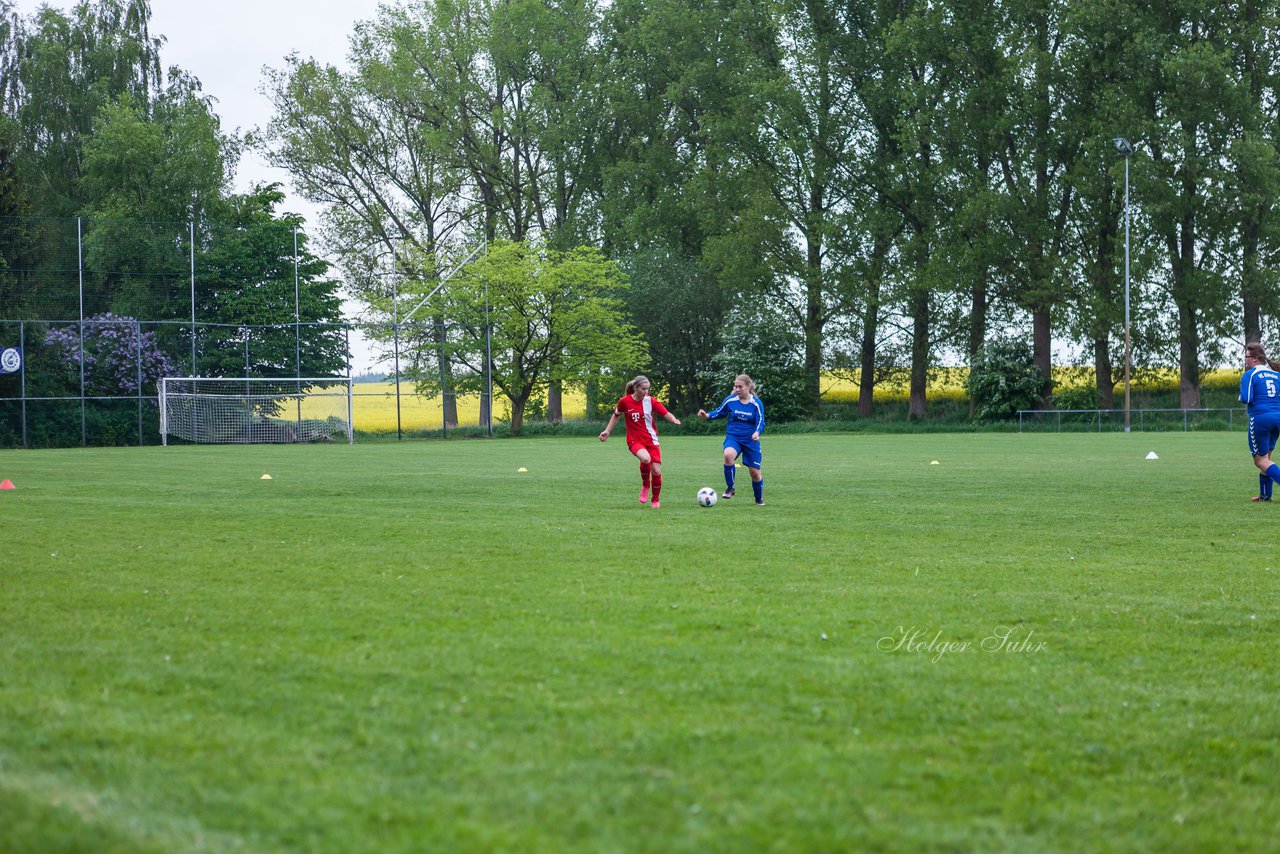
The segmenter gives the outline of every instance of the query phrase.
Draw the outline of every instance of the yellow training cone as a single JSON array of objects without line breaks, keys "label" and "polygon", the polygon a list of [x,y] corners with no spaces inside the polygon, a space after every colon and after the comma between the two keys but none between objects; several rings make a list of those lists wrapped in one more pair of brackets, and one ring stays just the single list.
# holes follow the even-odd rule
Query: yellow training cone
[{"label": "yellow training cone", "polygon": [[518,473],[525,473],[528,471],[526,467],[521,467],[518,469]]},{"label": "yellow training cone", "polygon": [[272,476],[269,474],[263,474],[261,478],[259,479],[264,480],[272,480]]},{"label": "yellow training cone", "polygon": [[930,465],[939,465],[939,461],[935,460],[934,460],[930,462]]}]

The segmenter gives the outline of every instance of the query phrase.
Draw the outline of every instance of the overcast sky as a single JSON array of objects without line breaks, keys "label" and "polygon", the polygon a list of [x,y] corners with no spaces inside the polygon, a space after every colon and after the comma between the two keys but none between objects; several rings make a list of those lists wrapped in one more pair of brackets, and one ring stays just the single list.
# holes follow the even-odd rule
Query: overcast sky
[{"label": "overcast sky", "polygon": [[[260,92],[264,67],[283,68],[283,58],[292,52],[345,68],[349,37],[356,22],[374,18],[380,0],[217,0],[213,3],[198,3],[191,0],[152,0],[151,34],[165,38],[160,54],[163,67],[179,66],[200,80],[205,93],[215,99],[214,107],[226,131],[244,132],[266,124],[271,114],[270,102]],[[238,167],[235,189],[244,191],[254,182],[279,181],[289,195],[284,208],[304,214],[314,231],[316,209],[291,194],[287,172],[271,169],[252,152],[245,152]],[[15,0],[16,10],[25,18],[46,5],[65,10],[73,8],[76,0]],[[372,360],[362,342],[353,342],[356,374],[372,368]],[[355,306],[348,306],[348,314],[354,316]]]}]

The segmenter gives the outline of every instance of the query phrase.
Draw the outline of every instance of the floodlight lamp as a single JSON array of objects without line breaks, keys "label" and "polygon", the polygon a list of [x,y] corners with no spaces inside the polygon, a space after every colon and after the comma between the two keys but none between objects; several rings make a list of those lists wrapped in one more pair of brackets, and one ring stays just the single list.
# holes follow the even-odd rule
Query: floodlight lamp
[{"label": "floodlight lamp", "polygon": [[1113,142],[1119,154],[1126,157],[1132,155],[1134,151],[1132,144],[1126,138],[1115,138]]}]

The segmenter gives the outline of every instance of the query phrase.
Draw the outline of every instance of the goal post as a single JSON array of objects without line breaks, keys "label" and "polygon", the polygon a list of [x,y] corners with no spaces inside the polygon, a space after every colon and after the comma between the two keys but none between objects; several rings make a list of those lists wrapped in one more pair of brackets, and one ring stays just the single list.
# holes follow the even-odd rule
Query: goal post
[{"label": "goal post", "polygon": [[351,378],[242,378],[166,377],[159,380],[159,412],[162,443],[168,446],[170,437],[192,443],[235,444],[262,443],[293,443],[342,440],[353,444],[353,391]]}]

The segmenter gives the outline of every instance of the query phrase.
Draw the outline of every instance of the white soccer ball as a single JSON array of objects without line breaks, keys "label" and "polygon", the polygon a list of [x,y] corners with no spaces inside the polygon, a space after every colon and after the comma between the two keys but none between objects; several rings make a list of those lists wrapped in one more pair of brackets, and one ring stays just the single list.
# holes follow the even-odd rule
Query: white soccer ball
[{"label": "white soccer ball", "polygon": [[697,503],[703,507],[711,507],[715,505],[718,499],[717,491],[709,487],[704,487],[697,492]]}]

